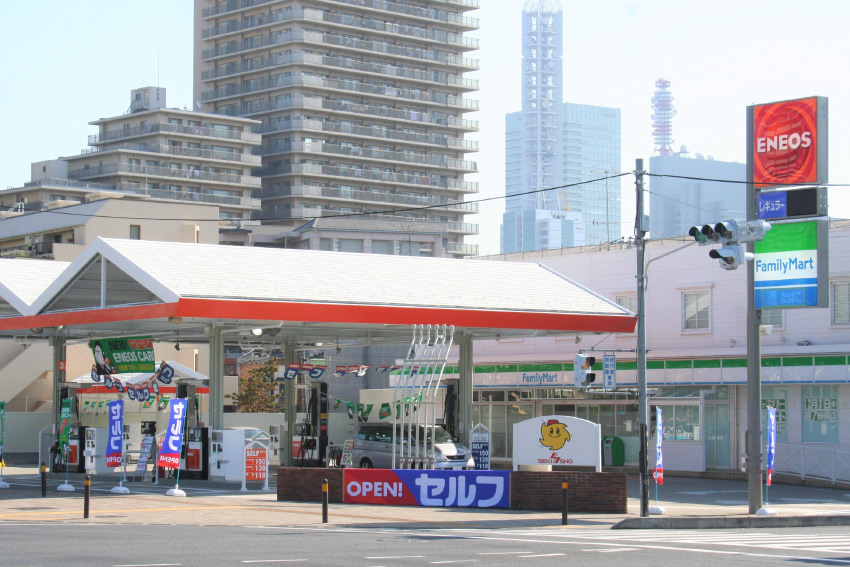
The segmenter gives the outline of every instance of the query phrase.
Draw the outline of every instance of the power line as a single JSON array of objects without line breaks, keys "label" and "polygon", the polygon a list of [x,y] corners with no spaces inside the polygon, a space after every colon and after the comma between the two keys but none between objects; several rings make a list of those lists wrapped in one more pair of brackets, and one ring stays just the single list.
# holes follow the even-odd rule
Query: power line
[{"label": "power line", "polygon": [[[323,215],[319,217],[277,217],[254,219],[250,220],[278,220],[282,221],[291,220],[300,220],[307,221],[322,218],[347,218],[368,216],[438,209],[458,205],[464,205],[527,195],[579,186],[633,174],[633,172],[626,172],[567,184],[508,195],[501,195],[466,201],[454,201],[433,205],[400,208],[380,211],[344,213],[333,215]],[[219,222],[225,219],[167,218],[169,219],[131,216],[114,216],[71,212],[58,209],[45,211],[30,209],[30,212],[36,212],[74,216],[128,220],[156,220],[179,221],[212,222]]]}]

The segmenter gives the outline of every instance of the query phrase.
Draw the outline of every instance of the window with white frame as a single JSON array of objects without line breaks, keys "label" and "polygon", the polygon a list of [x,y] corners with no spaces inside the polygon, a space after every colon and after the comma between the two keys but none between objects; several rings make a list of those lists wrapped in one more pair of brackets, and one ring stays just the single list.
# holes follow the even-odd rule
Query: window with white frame
[{"label": "window with white frame", "polygon": [[761,324],[766,325],[771,325],[774,327],[784,327],[783,323],[784,319],[784,310],[780,309],[763,309],[761,313]]},{"label": "window with white frame", "polygon": [[620,295],[616,296],[615,300],[617,304],[633,313],[637,313],[638,306],[637,303],[637,295]]},{"label": "window with white frame", "polygon": [[850,281],[834,282],[831,285],[832,324],[839,325],[845,325],[850,324]]},{"label": "window with white frame", "polygon": [[691,291],[682,292],[682,301],[683,331],[706,331],[710,330],[710,294],[708,290],[695,290]]}]

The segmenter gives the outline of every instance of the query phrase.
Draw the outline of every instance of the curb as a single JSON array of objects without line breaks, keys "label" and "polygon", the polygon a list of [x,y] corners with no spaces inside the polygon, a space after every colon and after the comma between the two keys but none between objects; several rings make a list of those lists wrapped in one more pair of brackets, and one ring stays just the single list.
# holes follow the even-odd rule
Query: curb
[{"label": "curb", "polygon": [[713,529],[736,528],[776,528],[799,527],[838,526],[850,526],[850,515],[836,515],[832,516],[818,515],[810,516],[769,517],[749,516],[713,516],[691,517],[628,518],[613,525],[611,529]]}]

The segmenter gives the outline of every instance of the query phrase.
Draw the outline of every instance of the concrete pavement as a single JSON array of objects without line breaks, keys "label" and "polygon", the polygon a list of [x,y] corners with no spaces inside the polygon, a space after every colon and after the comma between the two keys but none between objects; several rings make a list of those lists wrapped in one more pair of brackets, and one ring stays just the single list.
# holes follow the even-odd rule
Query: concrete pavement
[{"label": "concrete pavement", "polygon": [[[182,480],[179,486],[188,495],[182,498],[165,495],[175,484],[174,479],[160,479],[157,486],[149,481],[125,484],[131,494],[117,496],[109,491],[118,484],[118,476],[93,474],[89,519],[83,519],[83,496],[84,474],[69,474],[69,483],[77,489],[73,492],[58,492],[57,486],[64,483],[64,474],[48,473],[47,497],[42,498],[40,476],[37,466],[4,468],[4,479],[11,487],[0,490],[0,522],[49,522],[54,521],[107,524],[255,525],[281,526],[322,524],[320,486],[316,486],[316,503],[277,502],[274,478],[269,481],[270,491],[263,491],[260,483],[249,483],[247,492],[240,491],[241,484]],[[697,479],[677,479],[671,476],[660,492],[658,504],[666,508],[666,515],[640,519],[637,478],[629,478],[628,514],[570,514],[567,529],[596,528],[651,528],[780,527],[784,521],[790,525],[850,525],[850,491],[785,485],[772,486],[770,506],[778,512],[778,519],[757,517],[748,514],[745,482]],[[552,527],[561,525],[561,512],[539,512],[462,508],[397,507],[346,504],[330,504],[329,523],[335,525],[398,528],[475,528]]]}]

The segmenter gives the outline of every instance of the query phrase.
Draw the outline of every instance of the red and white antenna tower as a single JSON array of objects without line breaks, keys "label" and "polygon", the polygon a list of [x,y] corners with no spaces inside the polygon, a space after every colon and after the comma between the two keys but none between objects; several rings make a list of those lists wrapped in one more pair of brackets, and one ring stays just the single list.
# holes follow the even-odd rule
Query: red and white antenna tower
[{"label": "red and white antenna tower", "polygon": [[655,82],[656,90],[654,95],[651,100],[653,112],[652,117],[652,131],[655,145],[655,149],[653,155],[669,156],[674,154],[672,147],[673,142],[672,131],[672,120],[676,113],[673,103],[674,99],[669,89],[670,85],[670,81],[660,78]]}]

